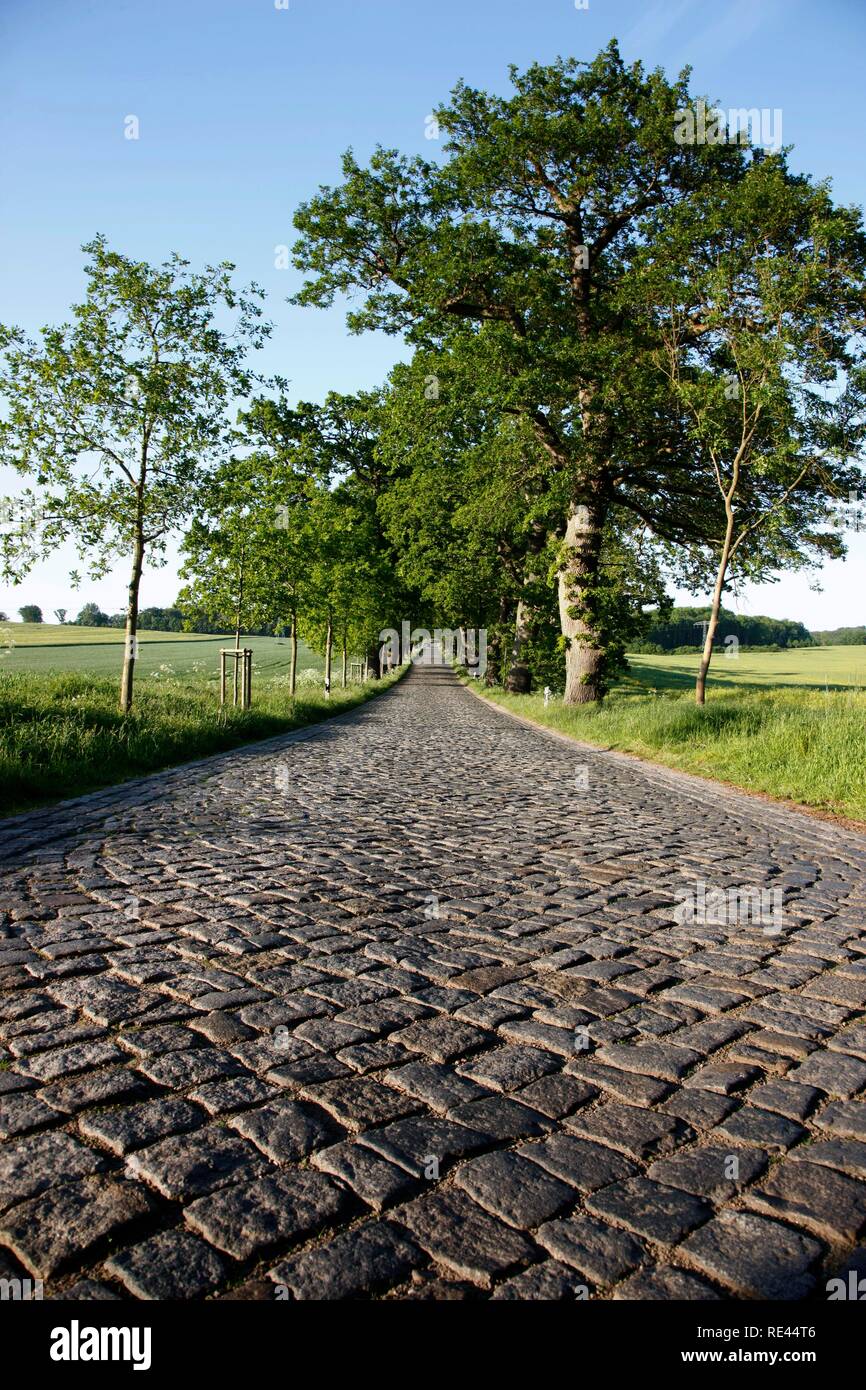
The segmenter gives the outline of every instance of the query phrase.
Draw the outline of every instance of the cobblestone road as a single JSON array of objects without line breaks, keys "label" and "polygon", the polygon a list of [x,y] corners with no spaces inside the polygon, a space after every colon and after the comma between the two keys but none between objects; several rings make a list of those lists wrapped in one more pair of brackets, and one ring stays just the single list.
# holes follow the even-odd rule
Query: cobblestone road
[{"label": "cobblestone road", "polygon": [[[535,733],[487,707],[443,670],[418,668],[389,694],[331,724],[8,823],[1,829],[0,1002],[0,1276],[42,1278],[46,1297],[135,1298],[826,1298],[826,1281],[851,1261],[866,1220],[866,840],[720,788]],[[711,890],[761,889],[783,894],[784,923],[734,920],[691,920],[676,904]]]}]

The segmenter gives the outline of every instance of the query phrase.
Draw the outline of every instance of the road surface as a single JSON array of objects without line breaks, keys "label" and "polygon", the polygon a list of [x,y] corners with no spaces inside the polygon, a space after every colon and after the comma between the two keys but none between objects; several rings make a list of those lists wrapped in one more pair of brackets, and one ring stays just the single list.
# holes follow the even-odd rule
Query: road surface
[{"label": "road surface", "polygon": [[866,1220],[866,839],[720,787],[527,729],[486,705],[443,668],[420,667],[383,697],[327,724],[4,823],[0,835],[0,1277],[42,1279],[46,1298],[694,1299],[828,1297],[827,1282],[849,1266]]}]

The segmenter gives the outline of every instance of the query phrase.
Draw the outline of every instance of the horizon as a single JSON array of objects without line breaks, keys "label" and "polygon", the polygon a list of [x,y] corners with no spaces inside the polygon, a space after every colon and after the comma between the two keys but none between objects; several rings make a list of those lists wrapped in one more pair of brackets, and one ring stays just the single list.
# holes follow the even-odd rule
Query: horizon
[{"label": "horizon", "polygon": [[[3,320],[33,334],[45,323],[63,322],[84,289],[80,245],[102,230],[113,248],[154,262],[176,251],[198,266],[231,259],[239,285],[254,279],[267,290],[266,315],[275,321],[274,335],[254,360],[258,371],[288,376],[290,400],[321,400],[329,392],[375,388],[409,352],[400,338],[346,332],[342,303],[327,311],[291,307],[286,301],[302,280],[297,271],[277,268],[282,248],[293,245],[293,211],[322,184],[338,181],[340,156],[350,144],[364,161],[377,143],[413,154],[436,154],[427,116],[461,78],[483,88],[505,92],[509,62],[521,69],[562,55],[590,59],[615,36],[626,59],[673,74],[692,64],[692,89],[728,111],[747,107],[777,114],[793,168],[831,181],[837,202],[863,204],[862,149],[866,116],[846,109],[845,92],[857,89],[866,11],[853,0],[832,0],[817,17],[805,0],[721,0],[708,20],[698,0],[646,5],[636,0],[604,0],[579,10],[573,0],[543,0],[530,8],[519,0],[442,0],[434,13],[408,11],[396,0],[376,0],[361,9],[350,0],[292,0],[287,9],[265,0],[254,6],[234,0],[189,0],[179,13],[164,0],[153,0],[147,11],[98,0],[85,12],[69,11],[57,0],[35,10],[23,0],[9,0],[0,19],[6,99],[0,118],[4,150],[4,255],[0,269]],[[735,613],[801,621],[811,631],[862,624],[866,569],[862,530],[848,532],[849,558],[725,595]],[[62,547],[17,586],[0,586],[0,610],[11,613],[26,603],[75,611],[91,600],[109,614],[120,607],[128,578],[125,560],[104,578],[72,588],[67,573],[78,564],[72,545]],[[145,566],[142,607],[172,607],[179,590],[177,544],[171,544],[166,567]],[[700,606],[709,595],[670,589],[678,606]],[[16,492],[18,476],[0,469],[0,495]],[[139,121],[138,139],[126,139],[125,122]],[[214,100],[223,83],[232,100]]]}]

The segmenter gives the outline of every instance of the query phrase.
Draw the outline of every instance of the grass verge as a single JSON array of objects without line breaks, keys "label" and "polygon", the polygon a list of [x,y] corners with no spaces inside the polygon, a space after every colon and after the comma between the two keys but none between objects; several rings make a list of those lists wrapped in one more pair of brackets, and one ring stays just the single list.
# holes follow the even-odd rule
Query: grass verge
[{"label": "grass verge", "polygon": [[293,702],[284,680],[258,681],[251,710],[219,709],[213,686],[201,680],[166,680],[138,687],[132,713],[125,718],[118,709],[118,686],[116,678],[71,674],[0,674],[0,815],[7,816],[60,799],[71,797],[325,720],[363,703],[395,683],[404,672],[399,671],[377,682],[334,689],[330,701],[317,689],[300,687]]},{"label": "grass verge", "polygon": [[587,743],[630,753],[668,766],[861,823],[866,823],[866,693],[861,691],[751,690],[742,687],[735,691],[711,692],[703,709],[695,706],[693,693],[665,692],[611,695],[600,708],[566,707],[555,697],[545,709],[543,695],[515,696],[493,687],[479,691],[484,697],[514,713]]}]

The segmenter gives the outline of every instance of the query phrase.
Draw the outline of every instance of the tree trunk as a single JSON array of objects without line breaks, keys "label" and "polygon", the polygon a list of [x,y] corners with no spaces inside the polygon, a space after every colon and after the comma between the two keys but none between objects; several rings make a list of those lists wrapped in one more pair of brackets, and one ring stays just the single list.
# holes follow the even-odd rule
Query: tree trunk
[{"label": "tree trunk", "polygon": [[505,689],[512,693],[527,694],[531,692],[531,675],[526,659],[526,648],[531,638],[532,622],[535,610],[524,596],[527,587],[536,582],[537,577],[535,571],[538,557],[544,546],[547,535],[546,528],[537,520],[532,527],[524,568],[523,591],[517,603],[514,626],[514,635],[510,653],[508,670],[505,681]]},{"label": "tree trunk", "polygon": [[568,518],[565,534],[565,558],[559,577],[559,604],[561,631],[567,640],[565,705],[597,703],[604,694],[605,652],[593,613],[593,589],[598,580],[603,530],[606,508],[602,501],[573,506]]},{"label": "tree trunk", "polygon": [[344,627],[342,638],[342,662],[341,685],[344,690],[347,686],[347,634]]},{"label": "tree trunk", "polygon": [[[242,610],[244,591],[244,561],[242,552],[240,561],[239,576],[235,621],[235,653],[240,651],[240,637]],[[233,661],[233,705],[237,706],[239,698],[239,659],[236,655]]]},{"label": "tree trunk", "polygon": [[484,680],[485,686],[492,687],[502,680],[506,663],[506,639],[505,635],[508,630],[513,603],[507,594],[501,594],[499,598],[497,623],[489,642]]},{"label": "tree trunk", "polygon": [[381,670],[379,648],[375,645],[368,648],[366,659],[366,677],[378,680],[381,674]]},{"label": "tree trunk", "polygon": [[297,616],[297,612],[294,608],[292,612],[291,631],[291,654],[290,677],[290,694],[293,699],[296,693],[297,673],[298,645]]},{"label": "tree trunk", "polygon": [[518,601],[515,620],[515,626],[509,668],[506,681],[506,691],[518,694],[529,694],[531,689],[531,673],[525,659],[525,652],[530,638],[532,609],[522,597]]},{"label": "tree trunk", "polygon": [[132,570],[128,590],[128,596],[125,635],[125,644],[120,696],[120,705],[123,713],[128,714],[132,706],[133,698],[133,682],[136,657],[139,591],[144,559],[144,540],[140,529],[135,541]]},{"label": "tree trunk", "polygon": [[333,629],[331,617],[329,613],[327,625],[325,660],[325,697],[330,699],[331,685],[332,659],[333,641]]},{"label": "tree trunk", "polygon": [[729,496],[726,501],[727,524],[712,601],[711,612],[706,634],[696,685],[696,705],[701,706],[705,705],[706,695],[706,680],[712,656],[714,642],[718,627],[721,604],[731,551],[735,519]]}]

